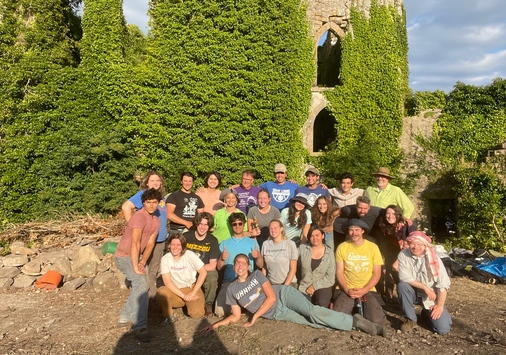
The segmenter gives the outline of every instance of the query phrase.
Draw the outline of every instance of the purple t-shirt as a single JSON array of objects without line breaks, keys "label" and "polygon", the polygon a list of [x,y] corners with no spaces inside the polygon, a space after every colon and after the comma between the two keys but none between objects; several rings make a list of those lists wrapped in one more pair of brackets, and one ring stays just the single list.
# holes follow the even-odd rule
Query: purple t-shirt
[{"label": "purple t-shirt", "polygon": [[236,207],[240,210],[247,215],[249,208],[257,205],[257,196],[261,188],[258,186],[251,186],[249,190],[244,189],[241,185],[234,190],[237,192],[239,198],[239,202]]}]

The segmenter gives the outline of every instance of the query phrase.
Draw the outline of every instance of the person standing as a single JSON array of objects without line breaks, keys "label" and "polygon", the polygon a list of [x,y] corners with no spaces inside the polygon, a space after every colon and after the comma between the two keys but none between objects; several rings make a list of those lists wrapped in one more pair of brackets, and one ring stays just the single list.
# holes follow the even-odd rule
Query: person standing
[{"label": "person standing", "polygon": [[368,197],[371,202],[371,206],[376,206],[381,208],[385,208],[390,205],[395,205],[400,207],[403,213],[403,215],[406,219],[410,219],[414,211],[414,205],[400,188],[389,183],[395,177],[390,174],[390,169],[381,166],[377,171],[371,174],[377,179],[377,187],[371,186],[366,189],[364,196]]},{"label": "person standing", "polygon": [[381,254],[377,245],[365,239],[364,234],[370,230],[368,226],[362,219],[352,219],[348,221],[348,233],[350,240],[344,242],[340,244],[336,252],[336,274],[338,283],[341,291],[334,302],[333,309],[351,315],[356,303],[363,306],[364,317],[372,322],[379,324],[383,324],[386,320],[385,314],[381,307],[379,300],[379,296],[376,292],[375,286],[380,279],[383,262]]},{"label": "person standing", "polygon": [[221,176],[216,170],[207,174],[204,180],[204,187],[199,188],[196,193],[202,200],[204,204],[204,212],[207,212],[214,216],[217,210],[219,210],[223,205],[223,204],[219,197],[221,191],[218,189],[221,185]]},{"label": "person standing", "polygon": [[355,205],[357,196],[361,196],[364,194],[364,190],[359,188],[353,188],[354,182],[354,177],[350,172],[346,172],[341,175],[340,180],[340,188],[332,188],[328,190],[332,198],[334,204],[340,208],[348,205]]},{"label": "person standing", "polygon": [[[157,210],[153,213],[160,219],[160,226],[157,237],[155,246],[147,264],[148,268],[149,292],[149,296],[150,302],[154,302],[157,288],[157,279],[160,269],[160,263],[166,246],[166,242],[168,233],[167,228],[167,214],[165,198],[162,198],[159,203]],[[142,208],[143,207],[142,196],[147,189],[154,189],[161,192],[162,197],[165,192],[163,179],[160,173],[153,170],[149,172],[140,184],[140,191],[123,203],[122,210],[125,219],[128,223],[134,212]]]},{"label": "person standing", "polygon": [[192,192],[192,190],[194,179],[194,175],[190,172],[185,172],[181,174],[181,189],[170,194],[167,198],[167,215],[170,222],[170,234],[179,233],[183,233],[192,226],[193,220],[197,214],[203,212],[204,206],[203,202],[199,196]]},{"label": "person standing", "polygon": [[303,193],[307,195],[307,199],[309,208],[313,207],[316,201],[319,196],[325,196],[331,198],[328,190],[320,185],[319,182],[320,174],[319,170],[315,167],[312,166],[307,169],[305,173],[307,184],[304,186],[299,186],[296,191],[295,194]]},{"label": "person standing", "polygon": [[114,255],[116,265],[125,275],[127,279],[131,282],[132,288],[127,301],[121,310],[118,325],[122,327],[127,326],[133,323],[133,328],[134,334],[139,341],[150,341],[151,335],[147,329],[147,319],[149,298],[148,294],[149,284],[146,272],[146,265],[154,248],[160,225],[160,220],[154,214],[162,198],[160,191],[153,189],[149,189],[143,193],[141,199],[143,204],[143,208],[135,212],[130,219],[120,240]]},{"label": "person standing", "polygon": [[197,215],[193,222],[193,229],[183,234],[186,240],[186,248],[194,252],[202,261],[207,272],[207,276],[202,286],[205,298],[205,317],[212,315],[212,306],[215,299],[218,283],[217,261],[220,255],[219,245],[217,239],[208,231],[214,227],[214,221],[212,215],[206,211]]},{"label": "person standing", "polygon": [[417,318],[413,304],[417,303],[422,305],[422,314],[429,322],[433,331],[438,333],[444,335],[450,332],[452,324],[452,319],[445,305],[449,288],[451,283],[443,263],[436,253],[429,237],[420,231],[414,231],[408,236],[407,241],[409,248],[401,251],[398,256],[399,266],[399,275],[400,281],[397,286],[398,293],[403,313],[406,318],[401,327],[401,331],[408,331],[417,326]]},{"label": "person standing", "polygon": [[280,211],[287,207],[288,207],[290,199],[295,196],[295,191],[299,186],[297,183],[287,180],[287,169],[285,165],[280,163],[276,164],[274,169],[275,181],[269,181],[264,183],[260,185],[260,187],[267,190],[272,198],[271,205],[276,208]]},{"label": "person standing", "polygon": [[241,185],[234,187],[234,188],[237,193],[239,201],[238,200],[237,208],[247,215],[249,209],[252,207],[257,205],[257,195],[261,188],[253,185],[255,177],[255,171],[247,169],[243,171],[242,176]]}]

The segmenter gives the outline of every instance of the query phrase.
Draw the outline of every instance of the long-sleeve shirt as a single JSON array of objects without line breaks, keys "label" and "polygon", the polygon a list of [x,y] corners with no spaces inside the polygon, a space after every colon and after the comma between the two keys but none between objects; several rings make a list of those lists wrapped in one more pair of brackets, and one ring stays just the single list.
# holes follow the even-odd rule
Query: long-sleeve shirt
[{"label": "long-sleeve shirt", "polygon": [[389,183],[386,188],[382,189],[382,190],[377,187],[373,187],[371,186],[366,189],[364,196],[367,196],[371,202],[371,206],[376,206],[381,208],[385,208],[390,205],[395,205],[400,207],[403,212],[403,216],[407,218],[411,218],[411,216],[414,211],[414,205],[400,188]]},{"label": "long-sleeve shirt", "polygon": [[314,270],[311,269],[311,246],[308,244],[302,244],[300,247],[300,257],[299,257],[301,268],[301,278],[299,288],[301,292],[305,293],[306,289],[311,285],[317,290],[323,288],[331,287],[335,284],[336,266],[335,257],[332,251],[329,247],[326,247],[320,265]]},{"label": "long-sleeve shirt", "polygon": [[[439,268],[438,275],[435,279],[430,271],[425,255],[418,257],[413,255],[409,249],[404,249],[398,254],[399,268],[399,277],[401,281],[408,283],[413,281],[417,281],[431,288],[437,295],[437,289],[442,289],[449,290],[451,283],[443,263],[439,257],[437,257]],[[427,309],[435,303],[429,300],[424,292],[422,292],[418,295],[421,297],[425,307]]]}]

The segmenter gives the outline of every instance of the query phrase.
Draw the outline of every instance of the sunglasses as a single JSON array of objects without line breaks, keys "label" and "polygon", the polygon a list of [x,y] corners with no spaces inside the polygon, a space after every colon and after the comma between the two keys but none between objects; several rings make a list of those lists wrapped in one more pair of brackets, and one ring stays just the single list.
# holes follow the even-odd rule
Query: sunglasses
[{"label": "sunglasses", "polygon": [[232,225],[233,227],[238,226],[242,226],[245,224],[242,222],[233,222]]}]

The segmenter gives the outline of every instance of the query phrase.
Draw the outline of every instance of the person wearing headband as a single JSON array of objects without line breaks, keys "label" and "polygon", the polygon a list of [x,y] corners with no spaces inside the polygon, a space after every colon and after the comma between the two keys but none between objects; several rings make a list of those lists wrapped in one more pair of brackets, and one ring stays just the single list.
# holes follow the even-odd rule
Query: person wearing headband
[{"label": "person wearing headband", "polygon": [[398,294],[405,320],[401,327],[401,331],[409,331],[417,326],[417,316],[415,312],[414,304],[422,304],[422,316],[429,322],[433,331],[443,335],[449,333],[451,329],[452,321],[451,317],[445,305],[445,303],[450,285],[450,280],[443,264],[441,260],[436,253],[430,237],[420,231],[415,231],[409,234],[407,241],[409,248],[401,251],[398,256],[399,264],[399,277],[400,281],[397,286]]}]

